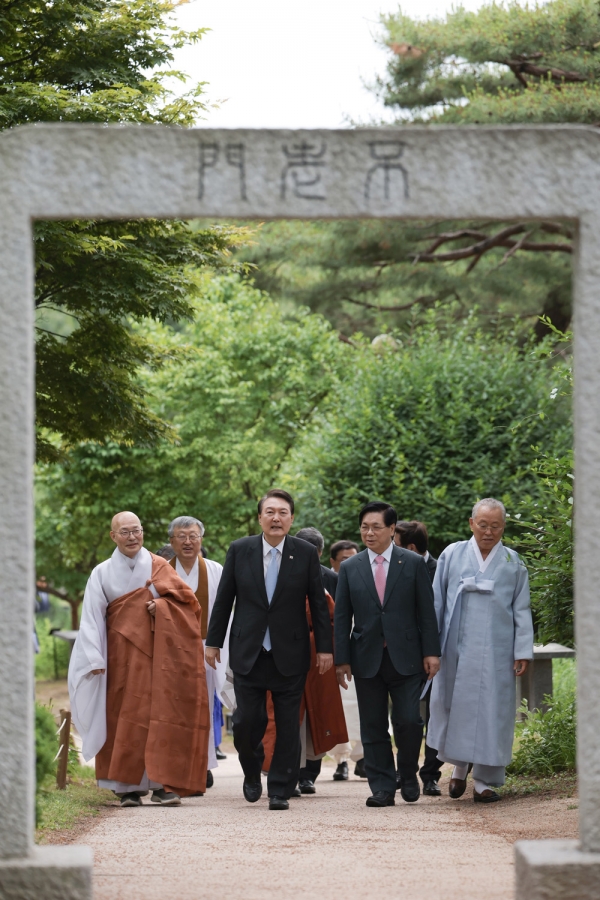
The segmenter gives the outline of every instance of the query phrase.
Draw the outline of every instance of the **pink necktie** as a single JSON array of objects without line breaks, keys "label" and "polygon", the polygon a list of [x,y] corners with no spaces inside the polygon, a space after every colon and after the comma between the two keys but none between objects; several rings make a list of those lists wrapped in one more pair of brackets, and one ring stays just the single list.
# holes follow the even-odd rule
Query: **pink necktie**
[{"label": "pink necktie", "polygon": [[376,566],[375,575],[375,585],[381,604],[383,605],[385,593],[386,581],[386,574],[384,568],[385,557],[379,555],[375,557]]}]

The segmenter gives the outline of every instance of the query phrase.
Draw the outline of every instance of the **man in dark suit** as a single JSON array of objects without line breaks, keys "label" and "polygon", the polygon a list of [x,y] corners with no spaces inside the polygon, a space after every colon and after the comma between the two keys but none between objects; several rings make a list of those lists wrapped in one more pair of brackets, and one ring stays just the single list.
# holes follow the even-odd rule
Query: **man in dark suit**
[{"label": "man in dark suit", "polygon": [[250,802],[256,802],[262,794],[261,773],[264,756],[262,741],[267,724],[266,695],[270,690],[273,701],[277,736],[267,783],[270,809],[289,809],[288,800],[297,785],[300,765],[299,712],[311,656],[310,639],[306,611],[307,597],[310,606],[319,670],[322,675],[333,665],[331,624],[321,577],[319,558],[315,547],[288,534],[294,519],[294,499],[284,490],[271,490],[258,503],[258,519],[263,533],[233,542],[228,551],[210,621],[206,642],[206,662],[213,667],[220,658],[219,649],[223,646],[234,601],[235,607],[231,629],[229,662],[233,673],[237,706],[233,718],[234,741],[244,773],[244,796]]},{"label": "man in dark suit", "polygon": [[340,569],[335,610],[335,652],[338,681],[344,689],[351,677],[355,677],[366,771],[373,795],[366,800],[368,806],[381,807],[395,805],[396,771],[388,727],[388,702],[392,700],[392,721],[402,750],[401,795],[406,802],[418,801],[420,790],[417,775],[423,723],[420,717],[419,702],[423,679],[432,679],[439,669],[440,645],[431,583],[423,557],[394,545],[393,539],[397,517],[395,510],[387,503],[375,501],[365,505],[359,515],[361,537],[367,549],[345,561]]},{"label": "man in dark suit", "polygon": [[[425,524],[416,520],[411,521],[402,521],[397,523],[394,537],[395,543],[399,546],[417,553],[424,558],[432,583],[434,579],[437,566],[437,559],[430,554],[428,548],[428,533]],[[429,746],[427,742],[427,732],[430,716],[431,685],[424,696],[425,706],[425,732],[426,736],[424,765],[420,768],[419,775],[423,783],[423,794],[431,796],[441,796],[441,790],[438,785],[443,765],[443,761],[439,759],[435,748]],[[398,749],[397,760],[397,782],[400,787],[401,753]],[[396,742],[398,747],[398,741],[395,735]]]}]

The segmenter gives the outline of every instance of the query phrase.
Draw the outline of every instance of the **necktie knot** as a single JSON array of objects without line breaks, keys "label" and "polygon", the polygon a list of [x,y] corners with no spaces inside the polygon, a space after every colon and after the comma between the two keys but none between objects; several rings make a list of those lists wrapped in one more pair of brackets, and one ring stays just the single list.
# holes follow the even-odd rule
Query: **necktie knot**
[{"label": "necktie knot", "polygon": [[379,555],[375,557],[375,561],[378,565],[382,566],[385,561],[385,557]]}]

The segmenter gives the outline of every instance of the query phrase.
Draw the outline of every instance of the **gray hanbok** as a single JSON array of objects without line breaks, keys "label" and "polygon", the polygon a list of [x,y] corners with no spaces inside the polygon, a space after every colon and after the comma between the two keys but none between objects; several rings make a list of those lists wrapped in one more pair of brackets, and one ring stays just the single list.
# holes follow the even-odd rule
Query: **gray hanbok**
[{"label": "gray hanbok", "polygon": [[533,631],[527,570],[516,552],[498,542],[484,562],[475,538],[448,546],[439,558],[434,584],[435,605],[440,629],[442,653],[441,667],[432,684],[428,745],[436,748],[441,759],[459,765],[469,762],[499,770],[497,784],[504,781],[502,768],[511,761],[515,719],[515,677],[513,667],[515,659],[533,659]]}]

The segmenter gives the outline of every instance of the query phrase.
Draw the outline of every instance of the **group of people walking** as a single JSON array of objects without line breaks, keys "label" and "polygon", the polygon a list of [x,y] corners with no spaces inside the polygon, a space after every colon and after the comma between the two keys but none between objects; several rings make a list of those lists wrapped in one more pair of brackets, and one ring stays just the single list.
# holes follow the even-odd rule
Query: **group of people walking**
[{"label": "group of people walking", "polygon": [[[370,785],[369,807],[394,806],[397,792],[409,804],[424,794],[438,795],[442,763],[454,765],[448,793],[455,799],[463,795],[472,768],[475,802],[494,803],[512,752],[515,714],[515,676],[523,675],[534,652],[527,571],[517,554],[502,543],[506,514],[501,502],[490,497],[475,504],[469,522],[472,538],[449,545],[436,562],[429,553],[426,527],[420,522],[398,522],[395,508],[381,500],[368,503],[357,513],[363,550],[350,540],[332,544],[329,570],[320,564],[324,541],[317,529],[303,528],[293,536],[294,500],[285,490],[269,490],[258,503],[259,534],[232,542],[223,567],[202,555],[203,524],[193,517],[179,517],[169,525],[170,562],[144,549],[142,524],[132,512],[117,513],[110,528],[116,551],[92,572],[84,597],[80,629],[71,658],[69,681],[73,720],[82,738],[84,759],[95,758],[98,783],[115,791],[123,806],[141,805],[144,794],[163,806],[180,805],[182,797],[201,795],[212,782],[210,770],[216,766],[213,712],[215,697],[224,697],[233,711],[233,739],[244,775],[243,796],[256,803],[263,794],[262,773],[266,772],[269,810],[287,810],[290,798],[315,792],[322,759],[328,752],[337,762],[333,780],[347,781],[350,761]],[[422,699],[426,710],[425,761],[418,770],[423,736]],[[390,736],[390,711],[396,754]]]}]

